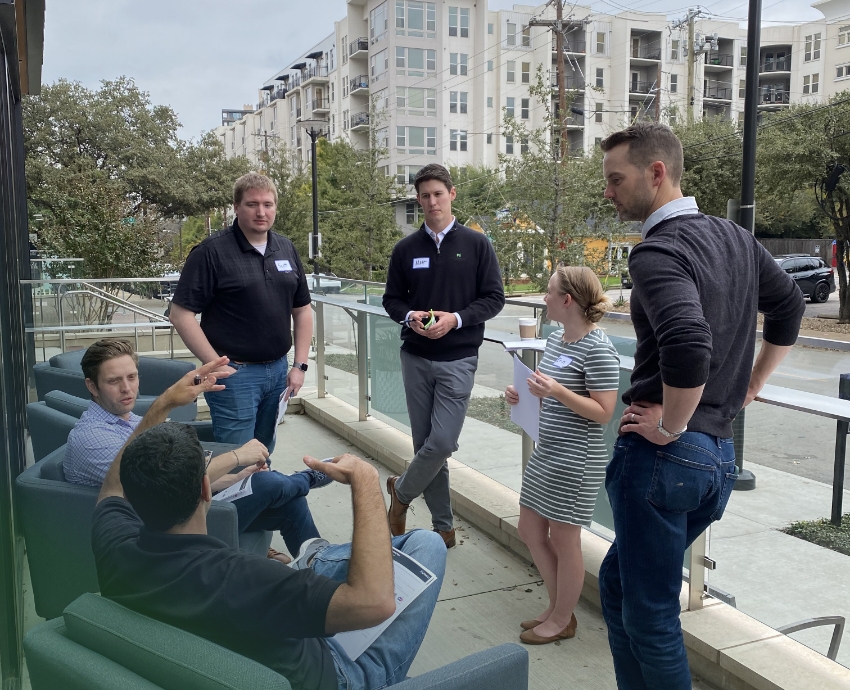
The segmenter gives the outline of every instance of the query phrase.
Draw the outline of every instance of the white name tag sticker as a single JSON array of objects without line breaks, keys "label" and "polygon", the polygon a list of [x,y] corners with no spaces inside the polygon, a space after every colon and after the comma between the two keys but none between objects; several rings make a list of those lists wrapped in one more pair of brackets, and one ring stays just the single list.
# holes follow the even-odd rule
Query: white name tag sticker
[{"label": "white name tag sticker", "polygon": [[569,365],[574,359],[566,355],[561,355],[553,362],[553,366],[560,369],[565,367]]},{"label": "white name tag sticker", "polygon": [[430,257],[424,257],[422,258],[413,258],[413,269],[425,269],[429,268],[430,264]]},{"label": "white name tag sticker", "polygon": [[293,270],[289,261],[290,260],[276,260],[275,263],[276,267],[279,272],[289,271]]}]

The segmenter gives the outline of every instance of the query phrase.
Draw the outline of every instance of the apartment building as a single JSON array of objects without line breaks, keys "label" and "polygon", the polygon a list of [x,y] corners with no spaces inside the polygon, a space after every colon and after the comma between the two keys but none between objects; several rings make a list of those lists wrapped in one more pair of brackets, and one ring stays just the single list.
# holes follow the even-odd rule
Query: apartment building
[{"label": "apartment building", "polygon": [[[284,145],[309,161],[309,139],[299,122],[309,119],[325,120],[328,139],[345,138],[358,147],[370,146],[370,135],[389,151],[385,171],[407,185],[421,166],[434,161],[448,166],[499,165],[499,155],[521,155],[527,143],[502,134],[505,118],[511,116],[533,129],[545,125],[545,106],[528,93],[539,72],[546,82],[556,85],[557,52],[550,28],[531,25],[533,19],[554,19],[554,7],[514,5],[512,10],[489,11],[486,0],[348,0],[345,16],[334,22],[332,32],[303,55],[294,57],[259,88],[257,105],[222,111],[222,126],[217,129],[228,155],[245,155],[254,161]],[[695,117],[742,118],[746,64],[746,32],[737,22],[697,18],[693,90],[688,86],[688,26],[659,14],[630,11],[612,15],[577,6],[571,8],[565,38],[565,85],[569,100],[568,139],[571,152],[590,151],[603,137],[633,120],[646,119],[670,122],[687,117],[689,101]],[[763,28],[759,63],[759,109],[780,110],[792,103],[822,101],[849,86],[850,74],[850,0],[827,0],[812,5],[824,15],[823,21]],[[402,201],[397,208],[397,221],[408,231],[421,223],[416,203]],[[376,122],[370,122],[370,100],[380,112]]]}]

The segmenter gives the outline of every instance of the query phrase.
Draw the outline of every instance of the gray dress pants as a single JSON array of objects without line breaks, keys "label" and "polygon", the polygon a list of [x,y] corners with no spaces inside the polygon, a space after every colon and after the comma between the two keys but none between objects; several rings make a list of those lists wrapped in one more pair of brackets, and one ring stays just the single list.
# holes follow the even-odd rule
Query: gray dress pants
[{"label": "gray dress pants", "polygon": [[433,361],[413,355],[402,350],[400,354],[402,371],[415,455],[409,467],[394,485],[400,501],[407,503],[422,494],[431,513],[434,528],[443,531],[452,529],[453,524],[447,460],[458,448],[458,439],[462,429],[478,363],[478,356],[451,361]]}]

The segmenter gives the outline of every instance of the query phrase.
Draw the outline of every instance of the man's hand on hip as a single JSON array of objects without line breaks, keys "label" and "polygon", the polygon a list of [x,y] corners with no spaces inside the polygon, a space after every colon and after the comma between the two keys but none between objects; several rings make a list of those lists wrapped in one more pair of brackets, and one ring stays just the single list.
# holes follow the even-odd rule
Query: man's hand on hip
[{"label": "man's hand on hip", "polygon": [[178,407],[189,404],[195,401],[199,394],[224,390],[225,386],[216,382],[226,378],[235,373],[233,369],[226,366],[229,361],[228,357],[219,357],[188,373],[165,391],[161,396],[162,402],[170,408]]},{"label": "man's hand on hip", "polygon": [[457,318],[454,313],[439,311],[433,311],[436,318],[436,323],[429,327],[423,334],[430,339],[437,339],[441,338],[449,332],[458,326]]},{"label": "man's hand on hip", "polygon": [[663,408],[661,404],[639,401],[627,406],[620,421],[619,432],[621,436],[627,433],[633,432],[637,433],[652,443],[661,446],[668,444],[678,439],[665,437],[657,428],[659,421],[662,417]]}]

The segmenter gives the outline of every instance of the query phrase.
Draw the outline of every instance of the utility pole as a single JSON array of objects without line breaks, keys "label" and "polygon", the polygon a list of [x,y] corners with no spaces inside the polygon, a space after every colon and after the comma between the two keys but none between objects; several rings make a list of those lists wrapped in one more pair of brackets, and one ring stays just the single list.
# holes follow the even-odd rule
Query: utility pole
[{"label": "utility pole", "polygon": [[694,43],[695,15],[690,9],[688,12],[688,49],[687,84],[688,101],[687,106],[687,122],[688,126],[693,125],[694,119],[693,110],[695,99],[694,83],[695,73],[695,60],[696,52]]},{"label": "utility pole", "polygon": [[574,23],[569,20],[565,23],[563,17],[563,0],[549,0],[548,5],[554,2],[556,10],[556,20],[533,19],[529,22],[528,26],[541,26],[551,29],[555,34],[556,50],[557,56],[556,60],[560,138],[559,152],[561,163],[567,161],[568,141],[568,127],[567,123],[568,115],[566,92],[565,56],[564,47],[566,28]]}]

